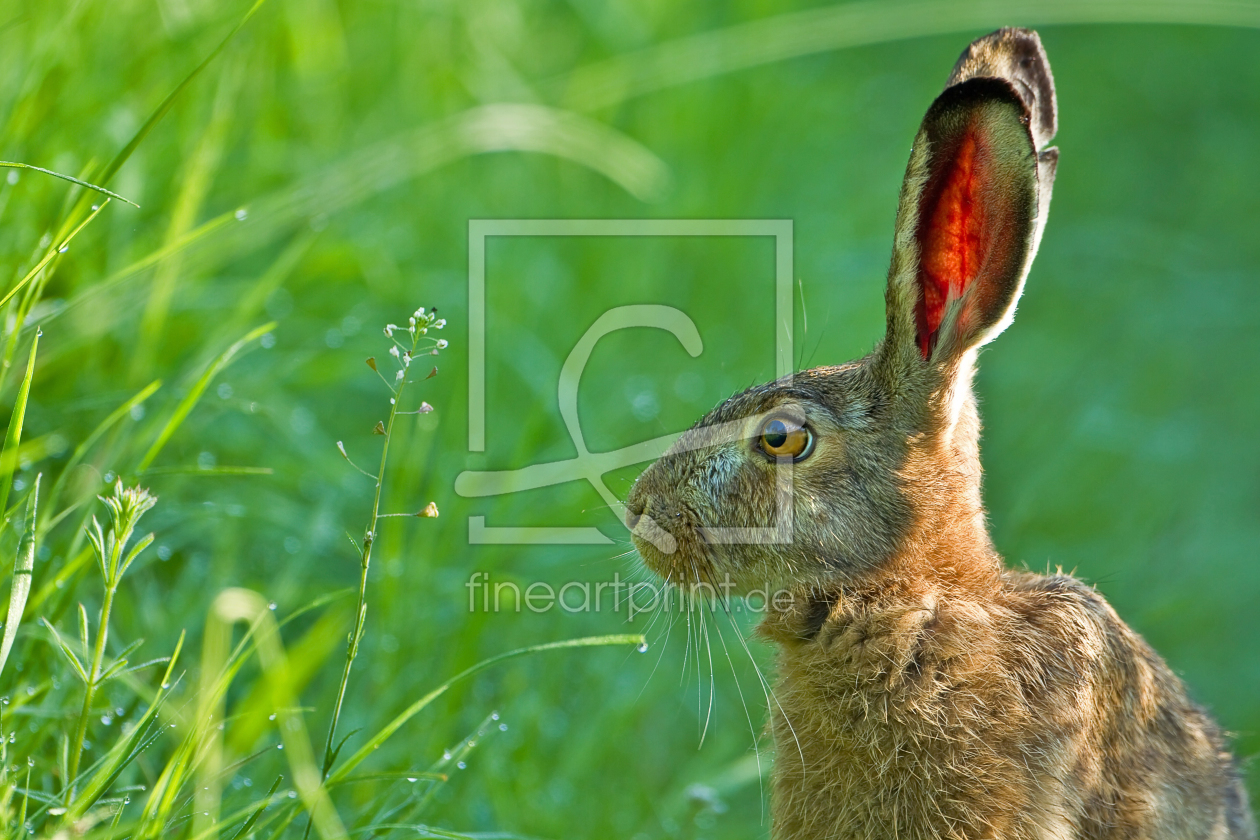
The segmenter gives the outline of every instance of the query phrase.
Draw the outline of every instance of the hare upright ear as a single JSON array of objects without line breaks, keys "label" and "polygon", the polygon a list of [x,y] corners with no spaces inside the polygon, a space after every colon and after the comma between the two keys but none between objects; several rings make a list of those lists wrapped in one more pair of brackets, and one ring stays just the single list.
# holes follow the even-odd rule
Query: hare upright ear
[{"label": "hare upright ear", "polygon": [[1056,132],[1057,122],[1053,80],[1049,64],[1035,32],[1004,28],[972,43],[959,59],[945,89],[928,110],[915,141],[901,193],[887,294],[888,332],[883,351],[894,356],[898,365],[953,364],[969,351],[995,338],[1010,322],[1045,224],[1057,160],[1057,149],[1043,148]]}]

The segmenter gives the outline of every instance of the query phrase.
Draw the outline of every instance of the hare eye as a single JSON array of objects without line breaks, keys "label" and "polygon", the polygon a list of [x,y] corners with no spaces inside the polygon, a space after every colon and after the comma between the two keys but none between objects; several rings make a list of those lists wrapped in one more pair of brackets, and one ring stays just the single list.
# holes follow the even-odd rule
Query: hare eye
[{"label": "hare eye", "polygon": [[773,458],[790,457],[798,461],[806,457],[812,452],[814,439],[812,432],[806,427],[784,418],[771,418],[762,428],[758,441],[759,448],[767,455]]}]

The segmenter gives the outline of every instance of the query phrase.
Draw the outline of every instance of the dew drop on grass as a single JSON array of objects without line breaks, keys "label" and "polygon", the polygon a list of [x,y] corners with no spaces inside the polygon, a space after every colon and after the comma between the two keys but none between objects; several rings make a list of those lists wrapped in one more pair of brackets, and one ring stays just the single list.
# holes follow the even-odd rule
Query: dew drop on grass
[{"label": "dew drop on grass", "polygon": [[235,219],[239,221],[243,221],[247,218],[248,214],[247,210],[245,208],[241,208],[236,210],[234,215]]},{"label": "dew drop on grass", "polygon": [[500,715],[496,712],[492,712],[491,716],[491,720],[495,721],[499,721]]},{"label": "dew drop on grass", "polygon": [[410,783],[414,783],[418,780],[417,779],[416,777],[407,777],[407,781]]},{"label": "dew drop on grass", "polygon": [[500,731],[507,731],[509,726],[505,723],[500,723],[498,727]]},{"label": "dew drop on grass", "polygon": [[268,603],[268,609],[272,611],[274,611],[277,609],[277,605],[275,601]]},{"label": "dew drop on grass", "polygon": [[276,718],[276,714],[274,713],[270,715],[268,719],[274,721]]},{"label": "dew drop on grass", "polygon": [[5,696],[6,697],[0,698],[0,702],[4,705],[9,705],[10,701],[9,697]]},{"label": "dew drop on grass", "polygon": [[107,726],[111,724],[113,720],[112,716],[106,715],[102,715],[100,719],[101,723]]},{"label": "dew drop on grass", "polygon": [[649,646],[645,641],[638,646],[637,651],[641,653],[645,653],[648,650]]},{"label": "dew drop on grass", "polygon": [[162,690],[166,690],[170,688],[170,683],[168,682],[164,682],[160,685]]},{"label": "dew drop on grass", "polygon": [[28,767],[32,767],[33,768],[35,766],[35,762],[33,757],[29,756],[27,761]]},{"label": "dew drop on grass", "polygon": [[443,760],[450,760],[452,757],[451,753],[448,751],[444,751],[443,756]]},{"label": "dew drop on grass", "polygon": [[64,244],[58,249],[59,253],[64,253],[68,252],[69,248],[69,244]]},{"label": "dew drop on grass", "polygon": [[457,768],[461,770],[466,769],[467,765],[465,761],[460,761],[456,764]]},{"label": "dew drop on grass", "polygon": [[297,797],[297,792],[292,790],[288,792],[288,798],[293,799]]}]

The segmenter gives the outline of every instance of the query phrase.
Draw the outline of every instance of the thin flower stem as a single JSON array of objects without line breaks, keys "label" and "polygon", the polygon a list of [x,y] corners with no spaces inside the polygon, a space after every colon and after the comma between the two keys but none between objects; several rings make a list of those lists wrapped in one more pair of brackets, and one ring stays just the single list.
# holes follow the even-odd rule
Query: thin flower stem
[{"label": "thin flower stem", "polygon": [[117,581],[107,582],[100,614],[92,661],[88,673],[88,680],[85,687],[84,701],[74,740],[66,783],[66,804],[74,797],[73,782],[77,777],[81,759],[82,750],[98,680],[100,676],[108,634],[108,623],[117,586]]},{"label": "thin flower stem", "polygon": [[[334,759],[334,741],[352,668],[357,655],[365,624],[367,607],[366,598],[367,583],[373,545],[377,536],[377,526],[381,516],[379,512],[384,478],[395,419],[399,414],[399,406],[406,383],[405,379],[397,388],[389,388],[393,396],[385,430],[384,441],[379,468],[376,477],[376,485],[369,525],[361,552],[361,569],[355,623],[348,641],[347,653],[326,740],[321,776],[321,780],[328,778]],[[309,836],[311,823],[308,817],[304,838]]]}]

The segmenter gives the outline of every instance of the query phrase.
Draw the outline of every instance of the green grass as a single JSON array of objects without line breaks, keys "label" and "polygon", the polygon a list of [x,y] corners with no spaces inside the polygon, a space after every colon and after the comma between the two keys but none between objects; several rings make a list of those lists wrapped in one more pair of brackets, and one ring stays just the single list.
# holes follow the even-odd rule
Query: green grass
[{"label": "green grass", "polygon": [[[1057,74],[1062,156],[1051,220],[1015,326],[983,355],[986,491],[996,542],[1013,565],[1069,568],[1096,584],[1236,735],[1240,755],[1260,753],[1259,635],[1260,335],[1255,329],[1260,117],[1260,5],[1165,2],[809,5],[546,2],[142,2],[0,4],[0,159],[52,171],[0,167],[1,405],[13,412],[0,461],[0,578],[14,581],[0,681],[0,824],[9,836],[74,826],[94,836],[287,836],[351,834],[398,837],[496,832],[529,837],[762,837],[765,701],[757,677],[773,663],[742,617],[699,624],[609,613],[469,612],[469,575],[518,584],[640,578],[623,531],[593,488],[581,482],[496,498],[460,498],[456,475],[573,457],[555,395],[560,369],[577,338],[610,306],[672,304],[694,319],[705,346],[697,359],[659,331],[627,330],[600,341],[582,378],[578,407],[588,447],[603,452],[684,428],[721,397],[774,374],[770,240],[491,238],[487,250],[487,451],[468,453],[468,219],[487,218],[793,218],[797,354],[802,365],[839,362],[867,351],[882,329],[882,286],[900,177],[916,124],[967,40],[1000,24],[1038,24]],[[450,342],[390,404],[396,365],[381,327],[436,305]],[[469,545],[469,516],[493,526],[593,526],[613,540],[608,546]],[[117,558],[107,539],[129,528],[105,506],[119,480],[158,498]],[[639,465],[605,477],[623,495]],[[129,550],[151,531],[154,539],[122,573]]]}]

